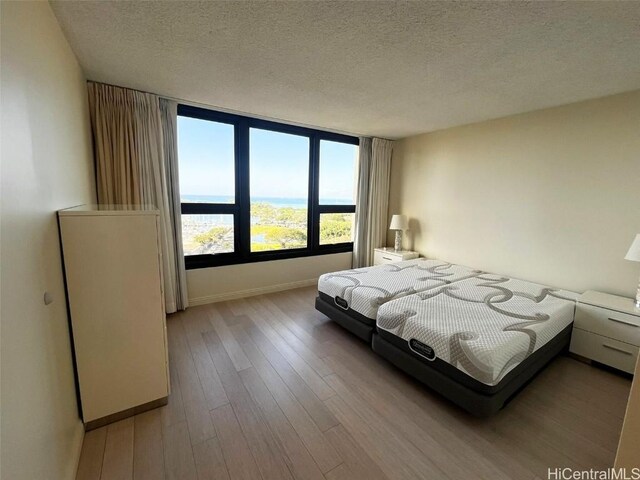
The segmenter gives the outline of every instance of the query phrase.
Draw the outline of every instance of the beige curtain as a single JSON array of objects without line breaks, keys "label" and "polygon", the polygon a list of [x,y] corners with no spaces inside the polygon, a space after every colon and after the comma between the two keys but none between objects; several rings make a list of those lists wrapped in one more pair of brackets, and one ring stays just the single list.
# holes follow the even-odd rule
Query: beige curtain
[{"label": "beige curtain", "polygon": [[177,267],[182,257],[176,259],[175,221],[171,214],[169,193],[172,185],[168,182],[165,155],[165,128],[174,128],[172,133],[167,131],[167,136],[173,135],[175,140],[175,121],[172,127],[168,121],[163,123],[159,98],[155,95],[98,83],[88,82],[90,112],[94,142],[98,202],[102,204],[153,205],[160,211],[161,237],[165,306],[167,314],[187,306],[180,304],[179,286],[184,282]]},{"label": "beige curtain", "polygon": [[172,262],[177,276],[175,288],[176,306],[178,310],[185,310],[188,305],[188,294],[186,284],[186,277],[182,239],[181,206],[179,188],[179,177],[177,143],[177,102],[161,98],[160,103],[163,132],[163,141],[165,160],[163,164],[167,183],[168,213],[170,221],[168,223],[171,229],[169,245],[172,250]]},{"label": "beige curtain", "polygon": [[365,267],[373,264],[373,250],[386,244],[388,212],[389,187],[393,142],[388,140],[376,138],[361,138],[358,171],[358,184],[356,208],[356,221],[354,241],[353,268]]},{"label": "beige curtain", "polygon": [[369,181],[371,162],[371,156],[372,138],[362,137],[359,140],[359,156],[358,161],[356,203],[353,259],[352,263],[354,268],[368,266],[368,253],[370,246],[368,228],[368,221]]}]

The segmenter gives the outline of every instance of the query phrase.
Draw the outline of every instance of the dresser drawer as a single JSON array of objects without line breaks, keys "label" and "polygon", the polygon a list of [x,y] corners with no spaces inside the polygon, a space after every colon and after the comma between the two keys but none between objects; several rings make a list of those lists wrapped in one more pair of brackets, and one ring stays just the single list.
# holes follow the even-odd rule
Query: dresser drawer
[{"label": "dresser drawer", "polygon": [[403,261],[415,259],[419,257],[419,253],[418,252],[402,250],[403,251],[397,251],[389,249],[383,248],[375,248],[374,251],[374,265],[388,264]]},{"label": "dresser drawer", "polygon": [[634,371],[639,349],[638,347],[577,328],[573,328],[570,351],[576,354],[610,366],[629,373],[633,373]]},{"label": "dresser drawer", "polygon": [[595,333],[633,345],[640,346],[640,317],[623,313],[586,304],[578,303],[576,308],[575,323],[575,327],[583,330]]},{"label": "dresser drawer", "polygon": [[402,261],[403,259],[402,255],[394,254],[389,252],[374,251],[374,265],[388,264]]}]

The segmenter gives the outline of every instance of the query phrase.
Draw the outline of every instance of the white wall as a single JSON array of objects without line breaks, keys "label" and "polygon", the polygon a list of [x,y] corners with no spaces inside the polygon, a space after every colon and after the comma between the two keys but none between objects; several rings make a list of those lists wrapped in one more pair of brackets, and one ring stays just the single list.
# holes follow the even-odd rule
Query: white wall
[{"label": "white wall", "polygon": [[407,138],[397,143],[393,158],[390,213],[405,213],[414,220],[406,247],[413,247],[426,255],[581,292],[590,288],[631,297],[635,295],[640,265],[622,260],[636,233],[640,233],[640,91],[628,93]]},{"label": "white wall", "polygon": [[[1,100],[2,104],[1,189],[1,282],[1,460],[2,478],[14,480],[27,479],[70,479],[74,477],[83,435],[82,425],[78,417],[55,211],[61,208],[94,201],[94,182],[85,78],[47,2],[3,2],[1,6]],[[43,303],[44,291],[52,292],[54,302],[47,307]]]},{"label": "white wall", "polygon": [[311,285],[317,282],[318,277],[324,273],[351,268],[352,252],[244,264],[192,270],[187,271],[187,279],[190,305],[195,305],[288,289]]}]

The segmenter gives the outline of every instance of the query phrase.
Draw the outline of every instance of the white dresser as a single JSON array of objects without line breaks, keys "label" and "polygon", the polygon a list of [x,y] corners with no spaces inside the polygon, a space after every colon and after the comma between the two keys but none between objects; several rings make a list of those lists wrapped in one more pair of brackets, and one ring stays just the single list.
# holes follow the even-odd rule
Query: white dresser
[{"label": "white dresser", "polygon": [[588,291],[580,296],[576,308],[576,312],[570,350],[573,353],[610,366],[629,373],[633,373],[640,348],[640,309],[636,308],[632,299],[593,291]]},{"label": "white dresser", "polygon": [[87,430],[166,403],[169,392],[168,362],[159,234],[159,212],[151,208],[133,210],[116,206],[81,206],[58,212],[68,299],[83,421]]},{"label": "white dresser", "polygon": [[419,257],[419,252],[400,250],[402,251],[396,251],[392,248],[382,247],[384,248],[374,248],[374,265],[379,265],[414,259]]}]

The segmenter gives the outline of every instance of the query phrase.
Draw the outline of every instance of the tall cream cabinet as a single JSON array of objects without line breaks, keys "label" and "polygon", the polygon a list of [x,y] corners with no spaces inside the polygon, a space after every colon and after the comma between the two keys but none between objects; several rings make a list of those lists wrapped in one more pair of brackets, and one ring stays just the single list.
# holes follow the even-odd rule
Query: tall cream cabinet
[{"label": "tall cream cabinet", "polygon": [[159,237],[159,212],[153,208],[116,206],[90,206],[86,205],[58,211],[59,222],[82,417],[86,428],[90,429],[166,403],[169,392],[168,359]]}]

